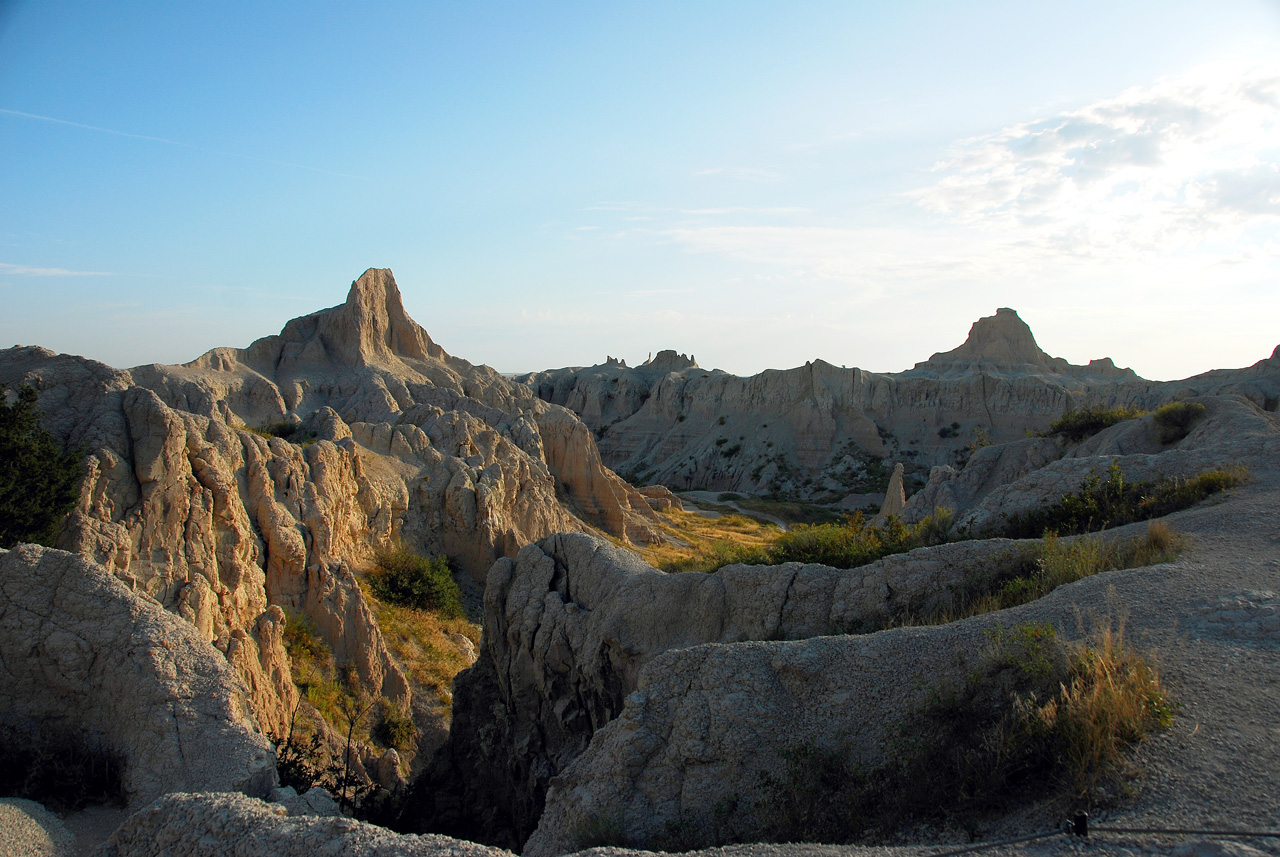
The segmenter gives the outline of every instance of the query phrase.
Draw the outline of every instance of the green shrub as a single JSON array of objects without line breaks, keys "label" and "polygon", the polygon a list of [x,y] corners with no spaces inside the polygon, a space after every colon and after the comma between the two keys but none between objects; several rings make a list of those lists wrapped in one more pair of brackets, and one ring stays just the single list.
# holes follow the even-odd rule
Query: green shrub
[{"label": "green shrub", "polygon": [[759,790],[764,797],[757,806],[760,827],[752,839],[767,842],[806,842],[845,843],[862,835],[873,818],[875,790],[870,777],[852,761],[848,748],[822,749],[811,743],[801,743],[782,750],[784,769],[780,776],[765,771],[759,774]]},{"label": "green shrub", "polygon": [[709,572],[728,565],[738,564],[757,565],[771,564],[769,555],[759,546],[743,544],[726,539],[716,539],[693,556],[683,557],[667,561],[661,564],[661,570],[669,572]]},{"label": "green shrub", "polygon": [[1207,414],[1207,408],[1203,404],[1191,402],[1174,402],[1162,406],[1155,411],[1153,418],[1161,444],[1167,445],[1181,440],[1187,436],[1194,425]]},{"label": "green shrub", "polygon": [[1073,442],[1078,442],[1118,423],[1143,416],[1146,412],[1140,409],[1129,407],[1104,408],[1100,405],[1082,410],[1069,409],[1051,424],[1044,434],[1045,436],[1060,435]]},{"label": "green shrub", "polygon": [[455,618],[463,614],[459,589],[451,574],[447,559],[444,555],[429,558],[419,555],[402,545],[378,551],[374,557],[375,567],[365,575],[377,598],[393,604],[434,612],[445,618]]},{"label": "green shrub", "polygon": [[838,568],[852,568],[864,565],[891,554],[904,552],[920,545],[916,539],[914,530],[892,516],[881,526],[869,526],[864,523],[861,513],[857,513],[840,524],[797,525],[781,535],[768,549],[771,561],[778,563],[791,561],[823,564]]},{"label": "green shrub", "polygon": [[1049,530],[1063,536],[1095,531],[1163,516],[1189,507],[1214,494],[1243,483],[1247,472],[1241,467],[1206,472],[1190,478],[1171,477],[1152,482],[1127,482],[1118,462],[1113,462],[1104,481],[1094,472],[1084,479],[1078,492],[1063,495],[1058,502],[1043,508],[1006,516],[1002,524],[992,529],[987,535],[1014,538],[1037,538]]},{"label": "green shrub", "polygon": [[401,750],[405,750],[411,746],[417,735],[417,730],[409,711],[404,707],[384,699],[382,703],[379,722],[376,730],[377,736],[386,746]]},{"label": "green shrub", "polygon": [[76,505],[84,451],[80,449],[62,451],[51,434],[38,425],[37,390],[25,385],[20,388],[13,402],[9,403],[4,385],[0,384],[0,549],[7,549],[22,541],[53,546],[60,524]]}]

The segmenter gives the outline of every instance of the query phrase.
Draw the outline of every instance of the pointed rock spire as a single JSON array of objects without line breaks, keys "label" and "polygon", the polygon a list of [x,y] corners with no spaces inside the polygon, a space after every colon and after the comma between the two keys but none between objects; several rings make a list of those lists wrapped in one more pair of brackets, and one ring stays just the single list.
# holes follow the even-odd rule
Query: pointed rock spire
[{"label": "pointed rock spire", "polygon": [[1010,308],[999,308],[994,316],[983,317],[973,324],[966,340],[961,346],[950,351],[934,354],[927,363],[973,364],[982,363],[1001,365],[1034,365],[1051,366],[1057,361],[1040,349],[1029,326]]}]

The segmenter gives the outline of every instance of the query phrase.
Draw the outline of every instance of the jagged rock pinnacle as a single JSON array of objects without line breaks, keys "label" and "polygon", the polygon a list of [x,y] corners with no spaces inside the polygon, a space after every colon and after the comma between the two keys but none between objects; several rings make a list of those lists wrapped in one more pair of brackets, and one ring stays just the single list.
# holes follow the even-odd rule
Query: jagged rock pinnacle
[{"label": "jagged rock pinnacle", "polygon": [[445,359],[447,355],[405,311],[393,274],[389,269],[370,268],[353,282],[345,302],[341,305],[290,321],[280,335],[285,345],[282,357],[285,364],[297,366],[319,363],[334,363],[349,367],[380,365],[402,358],[422,359],[427,358]]},{"label": "jagged rock pinnacle", "polygon": [[1051,366],[1056,361],[1040,349],[1029,326],[1020,318],[1015,310],[1008,308],[999,308],[994,316],[983,317],[973,324],[966,340],[961,346],[950,351],[934,354],[927,363],[971,364],[982,363],[1002,365],[1032,365]]}]

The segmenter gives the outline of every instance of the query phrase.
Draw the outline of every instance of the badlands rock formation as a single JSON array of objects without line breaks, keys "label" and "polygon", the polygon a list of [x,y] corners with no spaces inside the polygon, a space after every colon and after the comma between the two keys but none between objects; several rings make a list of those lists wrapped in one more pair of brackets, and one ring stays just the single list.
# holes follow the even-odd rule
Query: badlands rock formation
[{"label": "badlands rock formation", "polygon": [[912,523],[942,507],[954,510],[956,529],[976,533],[998,529],[1004,517],[1029,511],[1045,502],[1079,490],[1082,481],[1093,474],[1103,479],[1112,464],[1120,466],[1129,482],[1155,481],[1165,477],[1189,477],[1209,470],[1226,469],[1254,457],[1246,452],[1249,443],[1261,443],[1275,432],[1276,417],[1239,396],[1225,395],[1189,399],[1205,406],[1208,413],[1183,440],[1167,445],[1161,443],[1152,415],[1119,423],[1076,445],[1059,438],[1031,438],[978,450],[963,469],[935,467],[925,488],[911,498],[901,516]]},{"label": "badlands rock formation", "polygon": [[[841,744],[865,766],[881,764],[895,726],[922,706],[929,690],[970,670],[995,624],[1050,620],[1066,634],[1080,633],[1073,592],[1085,588],[1098,606],[1106,585],[1098,579],[1061,590],[1036,605],[935,628],[911,628],[858,636],[826,636],[877,626],[887,614],[949,607],[967,572],[991,566],[1016,552],[1015,543],[989,539],[923,549],[848,571],[817,566],[727,567],[713,574],[662,574],[637,557],[586,535],[565,534],[545,540],[493,565],[486,590],[485,631],[478,665],[456,678],[453,732],[407,814],[430,829],[466,833],[540,857],[572,851],[577,832],[603,820],[620,820],[630,842],[659,842],[673,828],[689,829],[710,844],[716,827],[750,832],[763,796],[757,793],[759,772],[778,772],[786,749],[807,741],[832,750]],[[1280,419],[1239,396],[1207,397],[1208,414],[1184,440],[1143,452],[1150,426],[1142,421],[1116,426],[1072,449],[1027,455],[1049,438],[990,448],[953,480],[972,500],[961,516],[976,530],[994,515],[1050,502],[1117,458],[1135,480],[1242,463],[1274,485],[1280,452]],[[1024,470],[993,465],[1005,454]]]},{"label": "badlands rock formation", "polygon": [[[654,540],[653,513],[643,497],[602,466],[591,434],[570,411],[538,400],[524,387],[446,353],[406,314],[390,271],[371,269],[353,283],[345,304],[290,321],[281,332],[242,349],[218,348],[188,364],[117,370],[93,361],[30,347],[0,351],[0,383],[37,387],[44,424],[60,441],[89,451],[80,501],[58,544],[92,559],[188,620],[206,642],[214,642],[252,688],[252,708],[264,729],[280,731],[296,698],[280,639],[282,610],[307,616],[341,662],[354,665],[367,688],[391,699],[407,700],[409,685],[389,655],[351,569],[366,565],[373,551],[397,538],[424,553],[446,553],[461,569],[480,578],[494,560],[550,533],[596,526],[632,541]],[[293,438],[262,436],[243,427],[265,425]]]},{"label": "badlands rock formation", "polygon": [[[253,719],[251,691],[245,690],[228,661],[196,628],[166,610],[148,596],[136,594],[105,569],[71,553],[29,545],[0,553],[0,731],[5,741],[21,741],[30,733],[66,733],[121,754],[125,760],[125,788],[130,807],[141,807],[167,791],[234,790],[265,796],[276,783],[273,751]],[[241,647],[252,649],[254,642],[246,638]]]},{"label": "badlands rock formation", "polygon": [[771,370],[746,378],[700,367],[670,350],[634,369],[617,360],[593,367],[537,372],[521,379],[540,397],[574,410],[597,434],[605,464],[622,473],[675,488],[701,488],[789,496],[856,507],[880,503],[893,461],[905,463],[907,494],[922,486],[932,466],[962,464],[975,445],[1021,439],[1028,430],[1040,431],[1069,408],[1131,404],[1150,408],[1180,397],[1228,393],[1243,395],[1265,410],[1275,411],[1280,400],[1280,352],[1248,369],[1215,371],[1179,382],[1150,382],[1104,358],[1079,367],[1043,353],[1026,324],[1009,308],[975,322],[965,343],[900,373],[880,374],[837,367],[820,360],[789,370]]},{"label": "badlands rock formation", "polygon": [[[807,638],[873,626],[890,615],[911,609],[928,611],[951,606],[966,575],[1010,552],[1013,543],[1003,540],[955,543],[887,558],[853,571],[793,563],[775,567],[731,566],[712,574],[667,574],[653,569],[637,556],[583,533],[552,536],[494,564],[486,588],[485,631],[479,663],[456,678],[453,728],[429,780],[421,784],[407,815],[425,829],[483,834],[489,842],[516,849],[538,822],[548,786],[593,742],[595,733],[620,714],[646,663],[666,651],[713,643]],[[917,689],[880,692],[881,699],[915,698]]]}]

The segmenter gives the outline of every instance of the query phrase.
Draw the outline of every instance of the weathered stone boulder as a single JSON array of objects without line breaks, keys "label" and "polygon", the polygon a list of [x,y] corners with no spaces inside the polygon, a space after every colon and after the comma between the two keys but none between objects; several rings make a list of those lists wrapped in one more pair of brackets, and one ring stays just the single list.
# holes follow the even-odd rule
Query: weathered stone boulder
[{"label": "weathered stone boulder", "polygon": [[14,798],[0,799],[0,852],[13,857],[73,857],[75,838],[58,817],[40,804],[29,800]]},{"label": "weathered stone boulder", "polygon": [[455,679],[453,728],[431,771],[418,783],[405,813],[406,826],[481,837],[516,849],[537,823],[548,784],[587,747],[594,733],[618,715],[646,663],[663,652],[707,643],[806,638],[874,626],[893,613],[950,607],[968,573],[1011,551],[1014,543],[1002,540],[950,544],[899,555],[851,571],[794,563],[773,567],[731,565],[712,574],[665,574],[647,565],[639,556],[584,534],[562,534],[523,548],[514,560],[499,560],[490,572],[485,599],[485,629],[478,663]]},{"label": "weathered stone boulder", "polygon": [[342,817],[322,817],[308,814],[292,816],[282,804],[269,804],[240,794],[170,794],[126,820],[96,853],[97,857],[235,857],[252,854],[276,857],[311,857],[318,854],[340,854],[346,857],[509,857],[509,852],[439,836],[400,835],[380,827]]},{"label": "weathered stone boulder", "polygon": [[254,722],[247,690],[225,658],[191,624],[175,616],[146,594],[133,592],[107,570],[74,554],[23,544],[0,555],[0,720],[12,741],[31,729],[57,729],[121,753],[126,759],[125,786],[131,807],[141,806],[167,792],[195,789],[247,792],[264,795],[276,785],[273,750]]},{"label": "weathered stone boulder", "polygon": [[679,497],[666,486],[658,485],[651,485],[640,488],[639,491],[653,509],[660,511],[683,511],[683,504]]}]

